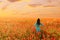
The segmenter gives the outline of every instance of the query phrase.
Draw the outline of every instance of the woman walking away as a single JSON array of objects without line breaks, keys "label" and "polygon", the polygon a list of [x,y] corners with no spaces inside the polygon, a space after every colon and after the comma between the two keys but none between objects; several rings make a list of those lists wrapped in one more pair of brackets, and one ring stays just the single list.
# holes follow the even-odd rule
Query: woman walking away
[{"label": "woman walking away", "polygon": [[38,33],[42,32],[41,33],[39,36],[40,36],[40,40],[43,38],[43,34],[42,33],[43,33],[40,29],[40,28],[42,25],[39,18],[38,18],[36,23],[35,24],[36,32]]},{"label": "woman walking away", "polygon": [[42,26],[41,22],[40,24],[40,19],[38,17],[36,24],[35,23],[36,32],[40,32],[41,30],[40,31],[40,26]]}]

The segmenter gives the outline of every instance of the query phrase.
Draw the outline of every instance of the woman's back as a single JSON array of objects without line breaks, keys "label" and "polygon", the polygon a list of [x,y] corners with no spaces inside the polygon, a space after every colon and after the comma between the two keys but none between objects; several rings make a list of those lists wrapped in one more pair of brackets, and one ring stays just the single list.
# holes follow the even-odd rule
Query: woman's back
[{"label": "woman's back", "polygon": [[37,32],[40,32],[40,25],[41,27],[40,19],[38,18],[36,23],[35,26]]}]

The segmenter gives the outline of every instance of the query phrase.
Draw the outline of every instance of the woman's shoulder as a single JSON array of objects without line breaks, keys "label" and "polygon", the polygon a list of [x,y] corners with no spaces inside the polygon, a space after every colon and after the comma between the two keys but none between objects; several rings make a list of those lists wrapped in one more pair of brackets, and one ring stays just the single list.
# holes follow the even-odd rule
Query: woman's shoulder
[{"label": "woman's shoulder", "polygon": [[40,25],[40,26],[44,26],[41,22]]}]

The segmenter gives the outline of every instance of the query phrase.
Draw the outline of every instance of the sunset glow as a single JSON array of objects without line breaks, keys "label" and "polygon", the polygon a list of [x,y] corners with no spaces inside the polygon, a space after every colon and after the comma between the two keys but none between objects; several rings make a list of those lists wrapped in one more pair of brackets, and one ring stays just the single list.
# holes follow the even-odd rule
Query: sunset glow
[{"label": "sunset glow", "polygon": [[0,0],[0,40],[60,40],[60,0]]},{"label": "sunset glow", "polygon": [[[8,0],[0,0],[0,17],[12,17],[13,15],[14,17],[20,17],[21,15],[22,17],[25,16],[25,17],[28,16],[29,17],[31,14],[33,18],[33,16],[39,16],[40,15],[41,17],[60,17],[60,11],[59,10],[60,10],[60,7],[59,6],[60,6],[60,4],[58,2],[60,2],[59,0],[56,2],[56,0],[54,1],[52,0],[52,3],[50,5],[48,1],[43,1],[43,0],[42,1],[40,0],[40,1],[38,0],[37,1],[35,0],[35,1],[34,0],[21,0],[19,1],[17,0],[18,1],[14,0],[15,2],[9,2]],[[39,1],[39,4],[38,1]],[[54,2],[54,5],[53,2]],[[56,3],[56,5],[55,4]],[[34,1],[34,2],[33,1]],[[40,1],[41,1],[41,2]]]}]

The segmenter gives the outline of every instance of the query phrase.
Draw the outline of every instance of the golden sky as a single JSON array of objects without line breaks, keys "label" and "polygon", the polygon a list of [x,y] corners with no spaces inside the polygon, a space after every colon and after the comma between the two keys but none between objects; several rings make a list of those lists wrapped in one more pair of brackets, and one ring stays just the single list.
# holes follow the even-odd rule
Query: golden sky
[{"label": "golden sky", "polygon": [[52,1],[46,0],[12,0],[14,1],[10,0],[0,0],[0,17],[33,17],[31,16],[36,17],[34,16],[41,17],[60,17],[60,0],[50,0]]}]

